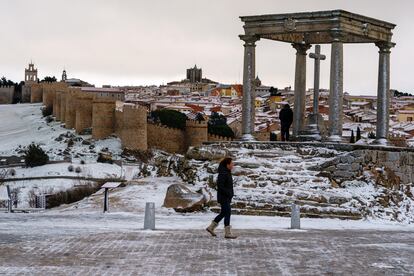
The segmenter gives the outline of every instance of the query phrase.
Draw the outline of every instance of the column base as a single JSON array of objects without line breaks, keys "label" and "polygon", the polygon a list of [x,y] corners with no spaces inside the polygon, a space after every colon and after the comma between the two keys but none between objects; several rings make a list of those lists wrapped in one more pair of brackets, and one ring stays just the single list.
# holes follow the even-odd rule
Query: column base
[{"label": "column base", "polygon": [[241,141],[250,142],[256,141],[255,137],[253,135],[249,134],[243,134],[241,138]]},{"label": "column base", "polygon": [[372,145],[386,146],[390,146],[391,145],[387,139],[383,138],[381,138],[374,140],[372,143]]},{"label": "column base", "polygon": [[321,141],[322,139],[319,129],[317,124],[311,124],[307,126],[306,127],[302,132],[301,130],[298,136],[297,135],[297,140],[302,141]]},{"label": "column base", "polygon": [[332,135],[330,136],[329,136],[327,140],[330,142],[337,143],[341,143],[342,141],[342,137],[338,135]]}]

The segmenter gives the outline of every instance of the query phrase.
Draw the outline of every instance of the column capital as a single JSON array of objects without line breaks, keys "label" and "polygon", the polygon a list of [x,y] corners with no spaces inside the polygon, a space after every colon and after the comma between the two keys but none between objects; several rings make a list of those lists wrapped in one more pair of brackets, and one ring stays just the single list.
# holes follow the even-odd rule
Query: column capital
[{"label": "column capital", "polygon": [[330,36],[332,40],[331,44],[333,42],[341,42],[344,36],[343,32],[340,30],[331,30],[329,33]]},{"label": "column capital", "polygon": [[256,46],[255,44],[259,39],[260,41],[260,37],[255,35],[239,35],[239,38],[245,42],[245,46]]},{"label": "column capital", "polygon": [[378,42],[374,44],[379,48],[379,53],[389,53],[391,52],[391,48],[395,47],[396,44],[392,42]]},{"label": "column capital", "polygon": [[311,48],[311,44],[295,43],[293,43],[291,44],[294,49],[296,49],[297,53],[297,54],[306,55],[307,50],[308,50]]}]

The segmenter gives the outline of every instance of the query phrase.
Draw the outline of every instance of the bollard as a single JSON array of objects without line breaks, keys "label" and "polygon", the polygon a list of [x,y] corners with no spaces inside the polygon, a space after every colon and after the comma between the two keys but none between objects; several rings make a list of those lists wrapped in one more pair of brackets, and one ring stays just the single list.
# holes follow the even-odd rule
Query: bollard
[{"label": "bollard", "polygon": [[300,206],[296,205],[297,204],[292,204],[291,211],[291,229],[300,229]]},{"label": "bollard", "polygon": [[155,230],[155,203],[153,202],[147,202],[146,205],[145,211],[144,226],[144,230]]},{"label": "bollard", "polygon": [[110,189],[106,188],[105,187],[104,194],[104,206],[103,206],[104,208],[103,212],[106,213],[104,212],[108,212],[109,206],[108,190]]},{"label": "bollard", "polygon": [[12,213],[13,211],[12,209],[13,203],[10,187],[9,185],[6,185],[7,192],[8,196],[7,207],[9,213]]}]

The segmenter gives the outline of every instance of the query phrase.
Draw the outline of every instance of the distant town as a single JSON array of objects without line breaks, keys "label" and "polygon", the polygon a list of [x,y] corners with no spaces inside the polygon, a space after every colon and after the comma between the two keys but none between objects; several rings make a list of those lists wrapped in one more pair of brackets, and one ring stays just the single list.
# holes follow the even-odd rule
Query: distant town
[{"label": "distant town", "polygon": [[[241,137],[242,107],[243,85],[239,84],[224,84],[204,77],[202,69],[196,65],[186,70],[185,79],[170,82],[165,85],[155,86],[118,86],[104,85],[100,88],[96,87],[85,80],[69,77],[64,69],[59,81],[56,77],[45,77],[42,81],[38,77],[38,70],[32,62],[25,70],[25,78],[23,82],[15,83],[3,77],[0,82],[0,104],[7,104],[33,102],[41,101],[41,96],[35,90],[44,83],[62,82],[69,87],[76,87],[82,92],[95,94],[100,98],[109,98],[114,100],[137,104],[147,107],[148,111],[164,109],[179,111],[184,114],[190,119],[194,119],[201,114],[207,121],[213,112],[225,117],[227,124],[233,132],[230,139],[237,139]],[[255,103],[256,111],[255,130],[254,137],[260,141],[280,140],[280,123],[278,117],[279,111],[286,103],[294,107],[294,90],[290,87],[272,87],[262,83],[258,75],[255,82],[257,82]],[[343,110],[344,115],[343,132],[343,141],[347,141],[364,143],[363,140],[374,139],[375,133],[377,96],[355,96],[345,92]],[[393,95],[390,110],[390,142],[397,146],[406,146],[414,143],[414,95],[391,90]],[[328,97],[329,99],[329,89],[320,89],[319,98],[319,112],[324,120],[320,127],[321,134],[326,136],[329,110]],[[313,113],[313,89],[308,89],[306,95],[306,110],[307,114]]]}]

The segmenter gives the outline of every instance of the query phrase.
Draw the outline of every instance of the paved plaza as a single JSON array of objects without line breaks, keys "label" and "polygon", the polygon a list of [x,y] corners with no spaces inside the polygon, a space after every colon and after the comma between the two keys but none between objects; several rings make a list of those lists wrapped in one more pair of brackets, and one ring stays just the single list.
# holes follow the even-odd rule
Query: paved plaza
[{"label": "paved plaza", "polygon": [[[366,230],[259,230],[249,229],[236,231],[241,236],[235,240],[225,240],[220,229],[218,238],[211,238],[203,229],[143,231],[138,228],[139,223],[131,224],[126,217],[103,222],[88,216],[86,220],[76,218],[82,215],[71,216],[59,215],[53,216],[35,215],[17,216],[0,214],[0,275],[414,275],[414,232],[401,230],[390,231]],[[39,224],[33,223],[39,218]]]}]

